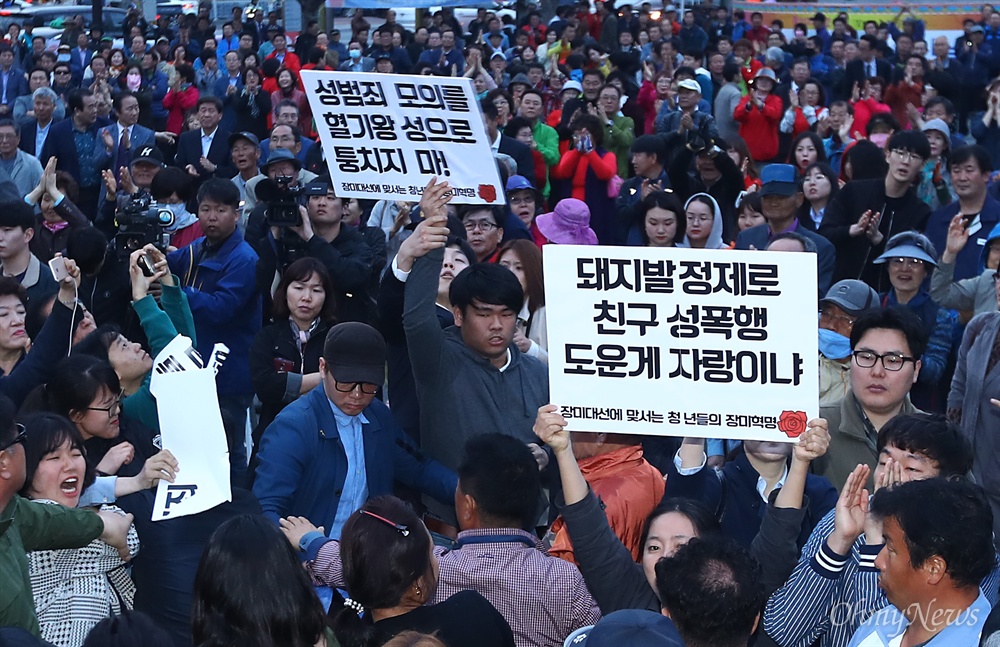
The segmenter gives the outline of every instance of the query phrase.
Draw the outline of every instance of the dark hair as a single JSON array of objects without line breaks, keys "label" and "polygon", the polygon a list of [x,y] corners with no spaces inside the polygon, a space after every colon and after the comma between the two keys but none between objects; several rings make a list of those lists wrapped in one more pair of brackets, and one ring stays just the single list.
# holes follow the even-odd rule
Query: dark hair
[{"label": "dark hair", "polygon": [[274,107],[274,114],[276,115],[280,114],[280,111],[285,108],[291,108],[295,109],[297,113],[301,113],[299,106],[294,100],[290,99],[281,99]]},{"label": "dark hair", "polygon": [[16,425],[16,419],[17,409],[13,401],[5,395],[0,394],[0,445],[7,445],[14,440],[18,432]]},{"label": "dark hair", "polygon": [[239,209],[240,198],[239,191],[236,186],[232,181],[220,178],[212,178],[205,181],[198,190],[197,197],[198,203],[208,200],[231,207],[234,209]]},{"label": "dark hair", "polygon": [[739,81],[738,75],[741,75],[741,68],[739,64],[733,61],[729,61],[724,64],[722,74],[724,80],[728,82]]},{"label": "dark hair", "polygon": [[927,345],[928,336],[919,318],[906,307],[891,307],[880,309],[872,309],[862,314],[855,322],[850,337],[851,349],[855,350],[862,337],[869,331],[874,329],[895,330],[903,334],[909,348],[910,355],[918,360],[922,357]]},{"label": "dark hair", "polygon": [[229,647],[233,645],[299,647],[312,647],[324,631],[323,608],[299,560],[286,539],[273,523],[261,516],[246,514],[227,520],[211,536],[203,554],[195,577],[192,610],[192,637],[199,647]]},{"label": "dark hair", "polygon": [[492,305],[500,305],[516,313],[523,307],[524,295],[518,279],[508,270],[491,263],[474,263],[457,275],[453,280],[449,289],[449,298],[453,306],[458,308],[463,314],[475,302]]},{"label": "dark hair", "polygon": [[659,518],[670,513],[677,513],[687,518],[692,525],[698,537],[705,537],[718,533],[720,529],[718,522],[713,512],[703,502],[689,498],[677,497],[663,498],[645,520],[641,532],[639,546],[643,552],[652,524]]},{"label": "dark hair", "polygon": [[904,130],[901,131],[897,130],[890,137],[887,143],[887,150],[894,150],[898,149],[915,153],[925,160],[930,159],[931,151],[929,141],[926,134],[920,131]]},{"label": "dark hair", "polygon": [[[470,438],[465,445],[463,458],[458,468],[459,486],[462,493],[470,496],[477,504],[481,520],[498,527],[514,527],[527,530],[533,527],[537,519],[541,489],[541,481],[537,463],[527,445],[514,437],[498,433],[488,433]],[[464,274],[485,264],[480,264],[461,272],[455,281]]]},{"label": "dark hair", "polygon": [[117,341],[122,332],[116,324],[104,324],[89,334],[77,344],[73,348],[73,354],[90,356],[110,364],[109,351],[112,344]]},{"label": "dark hair", "polygon": [[843,175],[848,163],[851,169],[850,180],[877,179],[884,178],[887,170],[887,165],[883,150],[874,143],[868,140],[861,140],[852,146],[844,153],[841,166]]},{"label": "dark hair", "polygon": [[292,263],[283,273],[280,281],[274,293],[272,310],[275,320],[284,320],[290,318],[290,313],[287,303],[287,289],[292,282],[306,280],[315,274],[319,279],[325,292],[324,303],[319,316],[322,321],[329,323],[334,322],[336,318],[336,301],[332,279],[326,266],[314,257],[303,257]]},{"label": "dark hair", "polygon": [[919,454],[936,463],[941,477],[965,477],[972,468],[973,459],[971,447],[958,426],[942,415],[923,413],[897,415],[888,421],[878,432],[877,449],[879,455],[888,445],[913,454]]},{"label": "dark hair", "polygon": [[683,240],[686,230],[686,214],[682,204],[674,194],[663,191],[653,191],[639,203],[638,212],[641,218],[637,221],[641,223],[640,234],[644,245],[649,245],[649,239],[645,229],[645,219],[649,211],[655,208],[659,208],[672,212],[675,216],[677,230],[674,239],[674,243]]},{"label": "dark hair", "polygon": [[[875,131],[877,127],[882,126],[890,130],[894,133],[900,131],[900,124],[891,113],[876,113],[870,118],[866,128],[866,135],[870,137]],[[870,83],[874,83],[878,80],[877,77],[870,80]]]},{"label": "dark hair", "polygon": [[[583,71],[581,83],[585,80],[588,76],[597,77],[603,85],[605,78],[604,74],[600,70],[594,69],[588,69]],[[595,49],[601,51],[601,48],[591,45],[590,48]]]},{"label": "dark hair", "polygon": [[0,297],[12,295],[18,298],[23,306],[27,301],[27,292],[25,287],[13,276],[0,276]]},{"label": "dark hair", "polygon": [[32,207],[28,206],[23,200],[13,201],[0,203],[0,227],[16,227],[26,231],[34,228],[35,222],[35,216]]},{"label": "dark hair", "polygon": [[193,84],[195,79],[195,73],[192,65],[186,64],[179,64],[175,66],[175,72],[184,79],[185,82]]},{"label": "dark hair", "polygon": [[737,215],[738,215],[748,208],[762,214],[762,198],[759,191],[755,191],[748,193],[744,193],[737,206]]},{"label": "dark hair", "polygon": [[789,149],[789,159],[788,163],[797,167],[795,159],[795,150],[801,141],[808,139],[812,142],[816,151],[818,162],[826,162],[827,158],[823,141],[821,137],[816,133],[810,130],[806,130],[798,134],[793,140]]},{"label": "dark hair", "polygon": [[996,555],[993,545],[993,513],[982,488],[964,479],[933,478],[902,483],[890,488],[880,488],[871,501],[871,512],[878,518],[895,520],[904,534],[912,568],[918,568],[933,556],[940,556],[946,563],[947,573],[959,589],[977,587],[996,565]]},{"label": "dark hair", "polygon": [[[458,248],[467,259],[469,266],[477,262],[477,257],[475,251],[467,241],[464,236],[449,234],[446,240],[445,248]],[[452,223],[449,221],[449,229],[453,231]],[[460,232],[464,235],[464,229],[459,227]]]},{"label": "dark hair", "polygon": [[167,166],[156,173],[152,179],[150,186],[150,192],[155,200],[164,201],[174,194],[183,202],[187,203],[192,196],[193,182],[191,176],[180,168],[172,166]]},{"label": "dark hair", "polygon": [[839,192],[840,187],[837,174],[830,165],[823,161],[817,161],[807,166],[802,174],[803,182],[806,176],[815,169],[827,178],[831,186],[831,190],[827,204]]},{"label": "dark hair", "polygon": [[123,100],[129,97],[135,98],[138,102],[136,95],[129,91],[125,90],[126,91],[120,91],[113,95],[112,100],[112,106],[116,113],[121,111],[122,105]]},{"label": "dark hair", "polygon": [[[27,433],[24,445],[25,457],[25,480],[20,495],[27,497],[32,485],[33,478],[42,460],[47,454],[57,451],[64,443],[69,442],[72,448],[79,451],[86,458],[86,451],[83,438],[76,426],[65,416],[44,412],[27,415],[22,421]],[[92,485],[96,478],[96,470],[89,462],[85,461],[86,465],[82,481],[79,485],[80,492]]]},{"label": "dark hair", "polygon": [[602,147],[603,145],[605,128],[597,117],[588,113],[581,113],[575,117],[570,125],[570,129],[575,132],[580,129],[585,128],[590,133],[595,147]]},{"label": "dark hair", "polygon": [[46,411],[58,414],[69,418],[72,413],[86,411],[104,389],[116,396],[121,389],[118,375],[109,363],[88,355],[75,354],[60,360],[48,382],[30,395],[23,408],[24,411]]},{"label": "dark hair", "polygon": [[993,169],[992,161],[989,152],[980,145],[975,144],[958,147],[951,151],[949,155],[949,165],[952,166],[963,164],[971,160],[975,162],[982,173],[989,174]]},{"label": "dark hair", "polygon": [[728,537],[715,536],[704,538],[694,538],[684,545],[672,556],[664,557],[655,565],[656,585],[662,606],[669,614],[685,644],[691,647],[726,647],[745,644],[752,632],[765,600],[760,566],[747,550]]},{"label": "dark hair", "polygon": [[538,96],[540,100],[544,103],[545,99],[540,91],[532,87],[530,87],[523,91],[521,97],[522,101],[527,95],[532,94]]},{"label": "dark hair", "polygon": [[[407,504],[394,496],[381,496],[370,500],[348,518],[341,533],[340,552],[344,583],[352,598],[368,610],[392,608],[398,604],[409,588],[426,576],[432,568],[430,554],[431,544],[430,537],[419,518]],[[370,612],[363,621],[354,609],[345,606],[333,617],[334,634],[344,647],[363,647],[372,643]]]},{"label": "dark hair", "polygon": [[929,99],[925,107],[925,111],[939,105],[945,108],[946,115],[955,115],[955,107],[953,102],[946,97],[940,96],[936,96]]},{"label": "dark hair", "polygon": [[515,239],[508,242],[502,246],[497,258],[498,264],[506,252],[512,252],[517,255],[521,263],[526,282],[525,297],[527,301],[529,312],[533,314],[541,307],[545,305],[544,287],[541,249],[531,241],[524,239]]},{"label": "dark hair", "polygon": [[775,242],[781,240],[793,240],[802,246],[804,252],[818,253],[817,247],[814,241],[808,238],[800,233],[791,231],[787,231],[776,235],[768,241],[767,248],[769,248]]},{"label": "dark hair", "polygon": [[201,54],[199,58],[204,65],[210,59],[217,59],[217,50],[213,49],[206,49]]},{"label": "dark hair", "polygon": [[173,647],[175,643],[170,635],[147,615],[141,612],[127,609],[122,609],[121,613],[105,618],[92,627],[81,647]]},{"label": "dark hair", "polygon": [[199,97],[195,108],[200,109],[203,105],[210,104],[214,106],[219,113],[223,112],[223,103],[218,97],[204,95]]},{"label": "dark hair", "polygon": [[[520,130],[524,128],[532,128],[531,122],[524,117],[514,116],[508,122],[503,131],[504,135],[508,137],[515,138]],[[528,178],[531,182],[535,178]]]},{"label": "dark hair", "polygon": [[72,229],[67,240],[66,251],[66,256],[76,261],[83,275],[91,275],[97,272],[107,255],[108,239],[100,229],[95,227]]},{"label": "dark hair", "polygon": [[494,121],[499,118],[499,113],[498,108],[494,105],[492,100],[485,98],[479,102],[483,114],[488,120]]},{"label": "dark hair", "polygon": [[83,101],[85,97],[92,96],[93,94],[89,89],[83,88],[77,88],[70,91],[67,96],[67,104],[71,113],[78,111],[82,111],[84,107]]}]

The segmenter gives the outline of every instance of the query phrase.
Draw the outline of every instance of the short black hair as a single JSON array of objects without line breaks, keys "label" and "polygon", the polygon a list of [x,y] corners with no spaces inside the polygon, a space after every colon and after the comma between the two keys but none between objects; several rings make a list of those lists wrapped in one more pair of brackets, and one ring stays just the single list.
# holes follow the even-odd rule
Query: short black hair
[{"label": "short black hair", "polygon": [[747,643],[765,600],[760,567],[748,550],[729,538],[718,536],[693,538],[673,555],[662,559],[655,566],[657,588],[662,606],[669,614],[685,644],[691,647],[728,647]]},{"label": "short black hair", "polygon": [[[541,490],[541,481],[537,463],[527,445],[514,437],[498,433],[490,433],[471,438],[465,445],[463,458],[457,470],[461,491],[474,499],[480,511],[480,516],[501,526],[514,527],[528,530],[534,527],[538,515]],[[455,280],[483,264],[462,271]]]},{"label": "short black hair", "polygon": [[155,200],[162,202],[169,198],[172,194],[176,194],[185,204],[192,198],[193,184],[192,178],[188,173],[177,167],[169,166],[162,169],[155,174],[150,185],[150,192]]},{"label": "short black hair", "polygon": [[474,213],[484,212],[489,212],[495,223],[498,227],[503,228],[506,214],[504,208],[496,205],[492,206],[486,205],[462,205],[457,210],[456,214],[459,220],[464,222],[465,218]]},{"label": "short black hair", "polygon": [[32,208],[22,201],[14,201],[10,202],[0,203],[0,227],[16,227],[24,230],[33,229],[35,222],[35,216]]},{"label": "short black hair", "polygon": [[120,112],[122,108],[122,103],[124,99],[130,97],[138,99],[135,94],[131,92],[126,90],[117,93],[113,95],[112,100],[112,107],[116,112]]},{"label": "short black hair", "polygon": [[957,477],[965,477],[972,468],[973,457],[971,447],[958,426],[942,415],[926,413],[915,413],[895,416],[878,431],[877,450],[879,454],[887,447],[891,446],[910,453],[922,455],[937,464],[940,476],[944,478]]},{"label": "short black hair", "polygon": [[[71,448],[79,451],[86,457],[84,439],[74,423],[64,416],[47,412],[42,412],[29,415],[22,420],[28,435],[24,445],[25,455],[25,481],[21,491],[21,496],[28,496],[33,484],[31,484],[41,462],[47,454],[57,451],[64,443],[69,442]],[[87,461],[80,487],[80,492],[93,484],[96,478],[95,463]]]},{"label": "short black hair", "polygon": [[718,533],[720,529],[714,510],[710,510],[703,502],[693,499],[681,497],[665,497],[657,505],[644,522],[639,543],[640,549],[645,546],[651,526],[658,518],[666,514],[675,513],[682,515],[690,522],[695,531],[696,536],[703,537]]},{"label": "short black hair", "polygon": [[912,568],[918,568],[934,555],[939,556],[946,562],[948,575],[959,588],[977,587],[996,565],[996,554],[993,544],[993,514],[989,503],[981,487],[961,478],[950,479],[934,478],[903,483],[890,488],[880,488],[871,501],[871,511],[877,517],[883,519],[893,518],[904,533]]},{"label": "short black hair", "polygon": [[203,183],[199,189],[197,195],[197,201],[199,204],[207,199],[217,203],[229,206],[235,209],[239,209],[240,197],[239,190],[232,181],[220,178],[211,178]]},{"label": "short black hair", "polygon": [[92,627],[81,647],[174,647],[173,638],[147,615],[143,612],[126,609],[122,609],[121,613],[105,618]]},{"label": "short black hair", "polygon": [[222,101],[218,98],[214,96],[201,96],[198,100],[196,106],[197,109],[200,109],[202,105],[208,104],[212,104],[216,108],[219,113],[223,112],[223,105]]},{"label": "short black hair", "polygon": [[483,99],[480,103],[481,110],[484,116],[491,121],[495,121],[499,119],[499,112],[492,100]]},{"label": "short black hair", "polygon": [[850,338],[852,350],[856,349],[862,337],[871,330],[876,329],[896,330],[903,334],[906,339],[910,354],[916,359],[920,359],[925,351],[928,340],[928,336],[919,318],[906,307],[891,307],[880,309],[873,309],[866,312],[857,319],[852,329]]},{"label": "short black hair", "polygon": [[17,408],[11,399],[5,395],[0,394],[0,446],[9,445],[14,439],[18,432],[16,425],[16,420]]},{"label": "short black hair", "polygon": [[86,227],[72,230],[67,241],[66,256],[78,263],[82,275],[91,275],[97,272],[106,258],[108,249],[108,238],[98,227]]},{"label": "short black hair", "polygon": [[975,162],[982,173],[988,174],[993,171],[992,161],[989,153],[983,146],[976,144],[957,147],[949,153],[949,167],[965,163],[971,160]]},{"label": "short black hair", "polygon": [[68,93],[67,98],[67,104],[71,113],[84,109],[83,99],[88,96],[93,96],[93,93],[89,89],[83,88],[76,88]]},{"label": "short black hair", "polygon": [[463,313],[476,302],[483,304],[503,306],[515,312],[519,312],[523,306],[524,298],[523,290],[518,280],[511,271],[504,267],[491,263],[476,263],[458,274],[453,280],[449,290],[449,298],[453,306],[458,308]]},{"label": "short black hair", "polygon": [[686,232],[686,214],[682,204],[674,193],[665,191],[653,191],[639,202],[638,213],[642,217],[638,220],[640,228],[640,235],[644,244],[649,245],[649,240],[645,228],[645,219],[649,211],[655,208],[663,209],[674,214],[676,223],[676,232],[674,238],[675,243],[683,240]]},{"label": "short black hair", "polygon": [[918,155],[925,160],[930,159],[931,151],[929,141],[926,134],[920,131],[906,130],[901,131],[897,130],[890,137],[887,143],[887,150],[893,150],[898,149],[911,152]]},{"label": "short black hair", "polygon": [[925,111],[939,105],[943,107],[947,115],[952,116],[955,114],[955,107],[953,102],[946,97],[940,96],[936,96],[929,99],[925,107]]}]

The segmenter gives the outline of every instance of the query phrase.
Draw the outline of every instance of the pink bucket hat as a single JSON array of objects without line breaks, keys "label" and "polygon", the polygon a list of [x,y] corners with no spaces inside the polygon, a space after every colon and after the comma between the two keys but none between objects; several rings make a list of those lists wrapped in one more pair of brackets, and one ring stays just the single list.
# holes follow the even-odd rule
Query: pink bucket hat
[{"label": "pink bucket hat", "polygon": [[538,216],[535,221],[539,231],[550,241],[557,244],[598,245],[598,240],[596,234],[589,226],[591,214],[588,206],[583,201],[571,198],[566,198],[557,203],[553,212],[543,214]]}]

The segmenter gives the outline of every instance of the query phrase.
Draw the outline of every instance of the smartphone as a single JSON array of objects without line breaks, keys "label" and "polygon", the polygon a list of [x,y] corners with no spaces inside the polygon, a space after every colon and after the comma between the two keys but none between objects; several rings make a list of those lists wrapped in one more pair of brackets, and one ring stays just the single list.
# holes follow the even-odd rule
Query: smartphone
[{"label": "smartphone", "polygon": [[151,277],[155,275],[154,262],[151,256],[147,253],[139,257],[137,264],[144,276]]},{"label": "smartphone", "polygon": [[62,257],[56,257],[51,259],[48,263],[52,276],[57,283],[68,277],[69,273]]}]

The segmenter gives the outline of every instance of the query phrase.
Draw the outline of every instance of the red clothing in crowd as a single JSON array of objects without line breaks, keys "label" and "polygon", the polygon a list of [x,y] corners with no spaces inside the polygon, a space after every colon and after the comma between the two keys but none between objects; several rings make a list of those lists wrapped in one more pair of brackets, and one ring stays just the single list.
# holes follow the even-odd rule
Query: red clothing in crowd
[{"label": "red clothing in crowd", "polygon": [[[282,63],[282,66],[292,71],[295,76],[298,77],[301,67],[301,62],[297,55],[286,49],[283,58],[278,60]],[[266,57],[266,59],[278,59],[278,52],[276,50]]]},{"label": "red clothing in crowd", "polygon": [[176,135],[182,132],[185,120],[185,116],[188,111],[194,109],[199,99],[199,90],[192,85],[178,92],[172,88],[167,92],[162,101],[163,107],[169,111],[166,123],[166,130]]},{"label": "red clothing in crowd", "polygon": [[602,158],[595,149],[585,155],[575,148],[566,152],[552,169],[551,176],[553,180],[571,180],[571,194],[567,196],[586,202],[585,194],[587,173],[588,169],[592,169],[598,180],[608,182],[617,172],[617,158],[612,152],[606,152]]},{"label": "red clothing in crowd", "polygon": [[764,67],[763,63],[752,57],[741,66],[741,74],[745,83],[749,85],[759,69]]},{"label": "red clothing in crowd", "polygon": [[[646,519],[664,496],[665,482],[659,471],[644,459],[641,446],[628,446],[608,453],[579,460],[580,469],[594,493],[604,505],[609,524],[622,543],[632,554],[632,559],[638,562],[642,548],[640,544],[642,529]],[[572,544],[561,516],[552,524],[551,531],[555,536],[549,554],[575,563]]]},{"label": "red clothing in crowd", "polygon": [[768,37],[771,33],[771,29],[763,25],[757,27],[753,27],[745,32],[744,37],[754,43],[759,43],[766,45]]},{"label": "red clothing in crowd", "polygon": [[917,81],[910,85],[903,81],[891,85],[885,90],[884,101],[891,109],[892,113],[903,129],[911,129],[907,108],[910,104],[920,109],[922,105],[923,82]]},{"label": "red clothing in crowd", "polygon": [[782,101],[778,96],[771,94],[766,98],[763,109],[757,107],[752,94],[743,97],[734,112],[734,119],[740,123],[739,134],[746,142],[752,158],[758,162],[769,162],[777,156],[779,147],[778,134],[778,128],[782,115]]},{"label": "red clothing in crowd", "polygon": [[874,114],[893,112],[888,104],[876,102],[873,98],[869,98],[857,102],[853,104],[854,112],[854,120],[851,128],[853,137],[855,133],[859,133],[863,136],[867,136],[866,128],[869,121]]}]

